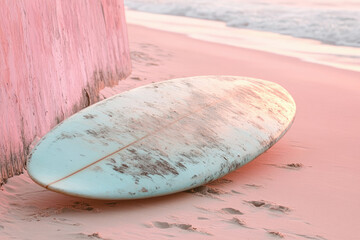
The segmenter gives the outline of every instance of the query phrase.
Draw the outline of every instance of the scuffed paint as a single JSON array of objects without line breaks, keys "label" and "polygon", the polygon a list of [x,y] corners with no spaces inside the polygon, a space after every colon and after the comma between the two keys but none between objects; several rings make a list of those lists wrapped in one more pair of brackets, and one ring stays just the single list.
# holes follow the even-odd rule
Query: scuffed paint
[{"label": "scuffed paint", "polygon": [[130,74],[131,67],[123,0],[75,1],[59,1],[32,0],[34,1],[6,1],[1,4],[0,13],[1,18],[0,25],[0,154],[0,184],[13,175],[20,174],[25,166],[25,162],[31,143],[42,136],[58,123],[72,114],[89,105],[99,100],[99,90],[116,84]]},{"label": "scuffed paint", "polygon": [[54,191],[71,195],[99,199],[132,199],[159,196],[193,188],[212,181],[244,165],[268,149],[280,139],[292,125],[296,111],[296,105],[290,94],[278,84],[256,79],[231,76],[199,76],[154,83],[131,90],[100,102],[72,116],[50,132],[36,145],[28,162],[28,172],[31,178],[41,186]]}]

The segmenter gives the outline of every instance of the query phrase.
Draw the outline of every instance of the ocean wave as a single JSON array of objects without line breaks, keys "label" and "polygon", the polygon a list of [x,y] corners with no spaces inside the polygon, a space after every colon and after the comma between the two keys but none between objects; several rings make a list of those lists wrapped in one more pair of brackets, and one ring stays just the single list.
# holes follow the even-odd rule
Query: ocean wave
[{"label": "ocean wave", "polygon": [[155,13],[191,17],[225,22],[230,27],[242,28],[279,33],[296,37],[314,39],[329,44],[344,46],[360,47],[360,9],[315,7],[309,7],[279,4],[270,4],[265,1],[224,0],[220,1],[202,0],[125,0],[125,5],[129,8],[134,10]]}]

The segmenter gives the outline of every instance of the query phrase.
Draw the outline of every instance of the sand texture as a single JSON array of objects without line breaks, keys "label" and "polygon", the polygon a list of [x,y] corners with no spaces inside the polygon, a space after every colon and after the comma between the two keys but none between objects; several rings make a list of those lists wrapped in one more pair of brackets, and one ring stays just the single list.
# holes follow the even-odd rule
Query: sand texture
[{"label": "sand texture", "polygon": [[158,198],[129,201],[97,201],[71,197],[48,191],[32,182],[26,174],[9,179],[8,183],[0,188],[0,239],[145,239],[297,239],[302,240],[358,239],[356,229],[360,221],[360,193],[358,184],[360,180],[360,126],[360,73],[304,62],[294,58],[252,50],[199,41],[179,34],[157,31],[129,24],[130,47],[133,64],[133,74],[113,89],[106,88],[102,93],[103,97],[149,83],[168,79],[200,75],[234,75],[258,78],[275,82],[281,85],[291,93],[297,104],[297,114],[294,124],[287,134],[268,151],[250,163],[212,183],[189,191]]}]

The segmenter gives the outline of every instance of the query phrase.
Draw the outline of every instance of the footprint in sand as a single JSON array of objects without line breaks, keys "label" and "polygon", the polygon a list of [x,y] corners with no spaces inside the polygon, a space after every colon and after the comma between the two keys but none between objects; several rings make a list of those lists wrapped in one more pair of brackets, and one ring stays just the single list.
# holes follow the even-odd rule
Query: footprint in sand
[{"label": "footprint in sand", "polygon": [[168,228],[172,227],[170,226],[172,225],[167,222],[161,222],[155,221],[157,222],[153,222],[154,226],[158,228],[164,229]]},{"label": "footprint in sand", "polygon": [[129,77],[133,80],[140,81],[141,81],[141,78],[136,76]]},{"label": "footprint in sand", "polygon": [[284,165],[289,168],[296,169],[302,168],[304,166],[300,163],[292,163]]},{"label": "footprint in sand", "polygon": [[247,227],[245,222],[244,221],[239,219],[235,217],[227,221],[230,223],[243,227],[250,228],[248,227]]},{"label": "footprint in sand", "polygon": [[81,233],[74,234],[74,239],[85,239],[102,240],[112,240],[110,239],[101,237],[99,233],[96,232],[96,233],[89,234]]},{"label": "footprint in sand", "polygon": [[232,193],[237,194],[244,194],[235,190],[231,190]]},{"label": "footprint in sand", "polygon": [[117,202],[108,202],[104,204],[108,206],[110,207],[114,207],[119,203]]},{"label": "footprint in sand", "polygon": [[291,209],[285,206],[280,205],[276,204],[275,204],[261,200],[259,201],[244,201],[250,204],[255,207],[260,208],[266,208],[270,210],[276,211],[284,213],[290,212],[291,210]]},{"label": "footprint in sand", "polygon": [[148,43],[140,43],[139,45],[143,50],[148,52],[152,55],[154,55],[162,57],[168,57],[173,56],[169,53],[164,52],[164,49],[161,48],[156,45]]},{"label": "footprint in sand", "polygon": [[224,192],[219,189],[204,185],[186,191],[184,192],[190,193],[194,193],[200,196],[205,196],[214,197],[214,195],[220,195],[224,193]]},{"label": "footprint in sand", "polygon": [[240,211],[236,209],[232,208],[222,208],[222,211],[230,214],[238,215],[242,215],[244,214]]},{"label": "footprint in sand", "polygon": [[[100,212],[101,210],[97,208],[95,208],[89,204],[85,202],[75,201],[72,205],[56,208],[52,208],[40,209],[36,211],[32,212],[28,214],[26,220],[29,221],[39,221],[40,218],[50,217],[56,215],[63,213],[67,213],[67,212],[71,213],[79,211],[85,211]],[[54,220],[60,220],[61,222],[61,218],[54,218]],[[69,224],[75,226],[78,224]]]},{"label": "footprint in sand", "polygon": [[69,220],[70,219],[62,218],[54,218],[51,220],[55,223],[62,224],[62,225],[75,226],[79,226],[82,224],[78,223],[74,223]]},{"label": "footprint in sand", "polygon": [[176,223],[171,224],[167,222],[163,222],[155,221],[157,222],[153,222],[154,226],[158,228],[165,229],[175,227],[179,228],[183,230],[191,231],[195,231],[198,229],[194,228],[191,224],[174,224]]},{"label": "footprint in sand", "polygon": [[285,236],[285,235],[277,231],[273,231],[265,229],[267,232],[267,233],[273,237],[280,238],[284,238]]},{"label": "footprint in sand", "polygon": [[130,54],[131,58],[133,61],[143,63],[143,62],[148,63],[154,63],[159,61],[159,60],[152,57],[148,54],[143,52],[137,51],[132,51]]},{"label": "footprint in sand", "polygon": [[281,165],[273,164],[265,164],[267,165],[274,166],[274,167],[287,169],[294,170],[298,170],[304,167],[303,164],[299,163],[290,163],[288,164]]},{"label": "footprint in sand", "polygon": [[301,237],[305,239],[316,240],[327,240],[327,239],[319,235],[313,236],[302,234],[293,234],[300,237]]},{"label": "footprint in sand", "polygon": [[89,204],[85,202],[75,201],[73,205],[71,205],[74,209],[81,210],[91,211],[96,210],[96,209]]},{"label": "footprint in sand", "polygon": [[192,232],[194,232],[211,236],[212,234],[202,231],[201,231],[194,227],[190,224],[182,224],[172,223],[156,221],[152,223],[154,224],[153,225],[158,228],[163,229],[176,228],[187,231]]},{"label": "footprint in sand", "polygon": [[[249,228],[251,227],[246,226],[246,223],[242,220],[238,219],[240,218],[234,217],[232,219],[228,220],[225,221],[228,222],[232,224],[236,224],[235,225],[243,227],[251,229]],[[222,211],[229,214],[238,215],[242,215],[245,214],[240,211],[236,209],[232,208],[223,208]]]},{"label": "footprint in sand", "polygon": [[258,189],[264,187],[262,185],[252,184],[245,184],[244,186],[245,188],[249,188]]},{"label": "footprint in sand", "polygon": [[[218,185],[232,183],[233,181],[228,179],[222,178],[221,178],[207,184],[207,185],[200,186],[186,191],[185,192],[189,193],[193,193],[199,196],[205,196],[221,200],[221,199],[217,197],[223,194],[228,194],[231,192],[226,192],[215,187],[213,187]],[[241,194],[241,193],[234,190],[232,190],[231,193]]]}]

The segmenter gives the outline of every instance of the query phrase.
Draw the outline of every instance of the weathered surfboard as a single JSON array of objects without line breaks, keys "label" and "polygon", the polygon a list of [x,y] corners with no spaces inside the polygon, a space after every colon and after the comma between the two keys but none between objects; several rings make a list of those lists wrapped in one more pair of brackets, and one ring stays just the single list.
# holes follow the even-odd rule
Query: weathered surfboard
[{"label": "weathered surfboard", "polygon": [[286,132],[293,122],[296,109],[294,101],[287,91],[277,84],[262,80],[230,76],[202,76],[170,80],[147,85],[125,92],[88,107],[64,121],[42,138],[32,151],[27,166],[30,177],[37,183],[50,190],[71,195],[97,199],[132,199],[159,196],[197,187],[221,177],[247,163],[268,149]]}]

